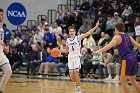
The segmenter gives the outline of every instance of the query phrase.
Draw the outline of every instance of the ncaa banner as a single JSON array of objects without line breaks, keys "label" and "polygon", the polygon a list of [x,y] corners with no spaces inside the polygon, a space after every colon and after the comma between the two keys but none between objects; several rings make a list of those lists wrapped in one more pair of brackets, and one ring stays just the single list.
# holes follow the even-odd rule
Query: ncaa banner
[{"label": "ncaa banner", "polygon": [[14,25],[21,25],[26,19],[27,15],[25,7],[20,3],[13,3],[11,4],[10,4],[7,10],[7,18],[10,23]]}]

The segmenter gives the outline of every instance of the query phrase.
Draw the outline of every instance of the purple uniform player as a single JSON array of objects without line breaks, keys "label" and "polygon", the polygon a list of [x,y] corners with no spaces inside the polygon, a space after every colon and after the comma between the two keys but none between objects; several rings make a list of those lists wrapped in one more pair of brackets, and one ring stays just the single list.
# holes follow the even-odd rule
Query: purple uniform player
[{"label": "purple uniform player", "polygon": [[117,23],[115,26],[115,30],[114,32],[115,36],[113,38],[111,42],[102,48],[92,53],[95,55],[101,52],[107,51],[108,50],[114,46],[118,46],[117,47],[119,51],[119,55],[122,60],[122,65],[121,70],[120,81],[122,86],[125,93],[130,93],[130,90],[127,83],[128,78],[129,80],[133,85],[134,87],[137,91],[137,93],[140,93],[140,86],[136,80],[136,75],[137,71],[138,61],[135,55],[132,50],[133,50],[133,46],[134,46],[140,49],[140,44],[137,43],[132,37],[125,33],[125,27],[123,23]]},{"label": "purple uniform player", "polygon": [[125,75],[132,76],[136,75],[138,68],[138,61],[134,52],[133,51],[133,45],[132,45],[130,36],[127,34],[120,34],[120,35],[122,39],[122,40],[121,44],[117,45],[117,47],[119,51],[120,54],[119,55],[122,61],[121,70],[121,75]]}]

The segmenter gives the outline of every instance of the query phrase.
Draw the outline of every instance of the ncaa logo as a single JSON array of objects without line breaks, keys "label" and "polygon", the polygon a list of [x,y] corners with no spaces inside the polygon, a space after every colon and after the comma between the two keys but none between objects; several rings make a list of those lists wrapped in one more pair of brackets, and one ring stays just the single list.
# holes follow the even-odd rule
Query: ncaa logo
[{"label": "ncaa logo", "polygon": [[25,7],[21,4],[19,3],[13,3],[8,7],[7,12],[7,18],[11,24],[16,25],[21,25],[26,19],[27,14],[26,11]]}]

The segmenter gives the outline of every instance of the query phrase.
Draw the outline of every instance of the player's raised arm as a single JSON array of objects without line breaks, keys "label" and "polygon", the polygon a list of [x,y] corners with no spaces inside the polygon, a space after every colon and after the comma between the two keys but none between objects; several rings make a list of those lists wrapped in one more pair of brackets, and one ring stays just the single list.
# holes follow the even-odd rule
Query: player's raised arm
[{"label": "player's raised arm", "polygon": [[99,25],[99,21],[98,20],[94,28],[91,29],[83,35],[82,36],[81,38],[80,36],[80,40],[81,40],[94,32]]},{"label": "player's raised arm", "polygon": [[140,44],[138,43],[130,36],[131,41],[133,45],[134,46],[140,49]]},{"label": "player's raised arm", "polygon": [[[101,52],[103,52],[108,50],[114,46],[118,45],[118,43],[120,43],[121,40],[120,40],[120,36],[119,35],[117,35],[113,37],[112,41],[108,44],[102,48],[94,52],[93,54],[97,54]],[[120,41],[119,41],[120,40]]]}]

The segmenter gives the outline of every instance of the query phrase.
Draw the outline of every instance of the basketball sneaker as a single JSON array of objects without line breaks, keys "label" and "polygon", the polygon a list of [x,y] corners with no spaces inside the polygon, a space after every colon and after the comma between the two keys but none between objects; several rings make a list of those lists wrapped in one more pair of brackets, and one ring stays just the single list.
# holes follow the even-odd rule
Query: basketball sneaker
[{"label": "basketball sneaker", "polygon": [[81,93],[81,91],[80,86],[76,86],[75,91],[76,89],[76,93]]}]

